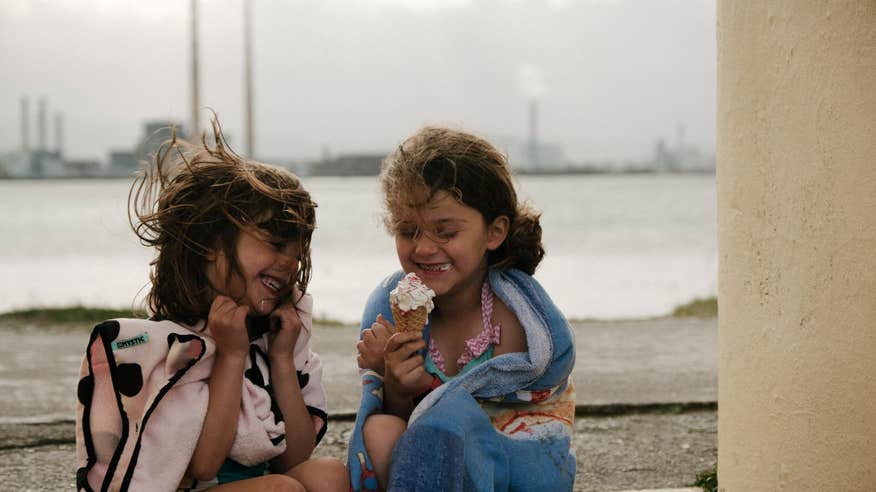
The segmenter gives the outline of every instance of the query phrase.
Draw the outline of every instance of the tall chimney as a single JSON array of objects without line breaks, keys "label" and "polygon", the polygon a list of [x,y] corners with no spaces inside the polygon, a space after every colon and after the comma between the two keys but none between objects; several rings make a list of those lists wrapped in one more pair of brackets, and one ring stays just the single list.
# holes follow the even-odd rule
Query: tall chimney
[{"label": "tall chimney", "polygon": [[55,129],[55,153],[60,157],[63,153],[63,114],[60,112],[55,112],[55,121],[54,125]]},{"label": "tall chimney", "polygon": [[20,100],[21,122],[21,137],[22,151],[25,155],[30,152],[30,127],[29,100],[26,96],[22,96]]},{"label": "tall chimney", "polygon": [[529,118],[529,132],[528,141],[529,159],[535,170],[539,169],[541,164],[540,157],[538,135],[538,104],[537,100],[534,96],[529,102],[528,114]]},{"label": "tall chimney", "polygon": [[685,130],[685,125],[679,121],[676,126],[676,130],[677,148],[679,152],[683,151],[684,146]]},{"label": "tall chimney", "polygon": [[198,75],[199,69],[198,65],[199,61],[198,56],[198,17],[197,0],[190,0],[191,12],[191,54],[192,58],[191,73],[191,113],[190,117],[191,133],[189,137],[194,141],[199,140],[200,128],[198,115],[200,106],[199,99],[199,80]]},{"label": "tall chimney", "polygon": [[251,22],[251,0],[244,0],[244,38],[245,92],[246,153],[248,158],[255,159],[254,127],[253,104],[252,56],[252,52],[251,39],[252,35]]},{"label": "tall chimney", "polygon": [[40,97],[38,100],[38,145],[37,150],[40,152],[45,152],[47,148],[46,141],[46,101],[44,97]]}]

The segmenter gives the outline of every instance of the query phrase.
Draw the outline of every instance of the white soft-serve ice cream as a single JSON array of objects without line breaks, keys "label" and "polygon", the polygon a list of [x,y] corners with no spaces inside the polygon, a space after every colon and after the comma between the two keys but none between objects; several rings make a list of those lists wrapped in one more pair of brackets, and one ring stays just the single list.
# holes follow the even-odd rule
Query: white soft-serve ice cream
[{"label": "white soft-serve ice cream", "polygon": [[409,273],[399,281],[395,289],[390,292],[390,302],[396,327],[399,332],[422,330],[426,323],[429,314],[434,307],[433,299],[436,294],[414,273]]}]

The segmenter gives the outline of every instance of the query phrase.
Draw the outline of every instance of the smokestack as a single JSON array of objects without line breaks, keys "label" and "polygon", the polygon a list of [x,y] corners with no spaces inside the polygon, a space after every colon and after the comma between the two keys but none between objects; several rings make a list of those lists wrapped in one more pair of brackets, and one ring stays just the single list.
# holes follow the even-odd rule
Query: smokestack
[{"label": "smokestack", "polygon": [[677,149],[680,151],[683,149],[684,145],[685,129],[685,125],[679,121],[676,126]]},{"label": "smokestack", "polygon": [[534,169],[539,169],[541,163],[540,158],[538,135],[538,104],[537,99],[533,97],[529,102],[529,109],[528,113],[529,119],[529,139],[528,143],[529,149],[529,157]]},{"label": "smokestack", "polygon": [[30,140],[29,101],[26,96],[22,96],[20,100],[21,122],[21,134],[22,152],[26,154],[30,152]]},{"label": "smokestack", "polygon": [[251,0],[244,0],[244,41],[245,47],[244,51],[245,61],[245,97],[246,151],[248,157],[254,160],[255,156],[254,129],[253,102],[252,59],[252,54],[251,39],[252,35],[251,24]]},{"label": "smokestack", "polygon": [[55,152],[59,157],[63,155],[63,114],[60,112],[55,112],[55,121],[54,125],[55,129]]},{"label": "smokestack", "polygon": [[200,103],[199,103],[198,54],[198,19],[197,0],[190,0],[191,12],[191,54],[192,58],[191,75],[191,132],[190,139],[195,141],[199,138],[200,128],[198,115]]},{"label": "smokestack", "polygon": [[37,150],[40,152],[45,152],[47,148],[46,141],[46,101],[44,97],[40,97],[38,101],[38,146]]}]

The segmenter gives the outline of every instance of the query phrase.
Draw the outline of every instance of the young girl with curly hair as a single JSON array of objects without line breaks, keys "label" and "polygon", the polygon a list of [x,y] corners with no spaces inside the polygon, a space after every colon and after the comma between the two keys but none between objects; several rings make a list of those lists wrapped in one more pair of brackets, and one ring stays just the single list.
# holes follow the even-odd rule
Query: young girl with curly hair
[{"label": "young girl with curly hair", "polygon": [[242,158],[229,150],[214,120],[215,145],[193,145],[176,139],[165,145],[132,186],[129,203],[130,222],[142,244],[155,248],[148,296],[149,320],[118,319],[104,322],[93,330],[81,373],[77,424],[78,488],[88,490],[324,490],[348,490],[347,473],[340,460],[309,458],[326,429],[327,419],[319,356],[310,350],[312,301],[306,291],[310,275],[310,243],[315,224],[315,204],[296,176],[285,170]]},{"label": "young girl with curly hair", "polygon": [[[375,290],[365,307],[358,350],[363,386],[361,404],[347,459],[353,490],[570,490],[575,476],[575,459],[570,446],[574,414],[574,391],[570,376],[575,359],[570,326],[532,275],[544,255],[538,214],[518,200],[506,158],[484,138],[450,128],[426,127],[407,139],[385,161],[380,178],[384,197],[386,227],[394,237],[401,270],[387,277]],[[397,332],[389,297],[403,277],[415,274],[434,296],[434,307],[423,330]]]}]

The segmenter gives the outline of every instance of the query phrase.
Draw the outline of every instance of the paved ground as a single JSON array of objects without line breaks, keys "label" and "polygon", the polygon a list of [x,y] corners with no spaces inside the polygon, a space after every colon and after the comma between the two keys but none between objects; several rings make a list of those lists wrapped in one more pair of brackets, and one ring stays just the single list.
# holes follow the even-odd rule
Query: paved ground
[{"label": "paved ground", "polygon": [[[698,472],[714,467],[717,455],[716,416],[713,403],[717,398],[717,332],[715,319],[695,320],[662,319],[641,321],[591,322],[574,324],[578,354],[574,373],[580,416],[576,419],[575,438],[578,466],[575,491],[609,491],[690,486]],[[73,431],[72,424],[75,384],[86,333],[52,328],[0,327],[4,342],[0,347],[0,490],[73,490]],[[355,328],[317,328],[315,348],[322,356],[326,368],[324,378],[333,414],[352,413],[359,397],[354,354]],[[317,454],[344,457],[351,421],[333,421]],[[665,404],[698,402],[706,404],[673,406]]]},{"label": "paved ground", "polygon": [[[577,355],[574,375],[578,405],[626,404],[717,401],[717,327],[715,319],[680,319],[664,318],[653,320],[574,323]],[[87,330],[72,331],[58,328],[0,326],[3,342],[0,346],[0,423],[39,422],[73,418],[77,377],[88,334]],[[358,405],[360,387],[355,358],[355,341],[358,333],[356,327],[315,327],[314,348],[322,358],[331,414],[354,412]]]},{"label": "paved ground", "polygon": [[[714,467],[717,453],[716,414],[713,410],[667,414],[654,413],[599,417],[580,417],[576,419],[574,440],[578,464],[575,490],[588,492],[689,486],[694,480],[696,473]],[[72,422],[51,424],[0,424],[0,491],[47,491],[75,489],[73,480],[75,465]],[[352,421],[333,421],[316,454],[344,459],[347,441],[352,425]]]}]

